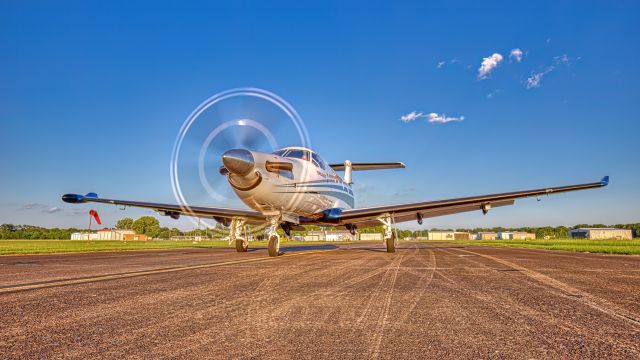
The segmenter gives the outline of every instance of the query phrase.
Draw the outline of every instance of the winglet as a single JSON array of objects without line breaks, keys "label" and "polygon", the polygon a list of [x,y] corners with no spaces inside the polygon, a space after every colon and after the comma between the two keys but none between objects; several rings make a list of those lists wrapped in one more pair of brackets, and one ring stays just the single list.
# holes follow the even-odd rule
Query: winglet
[{"label": "winglet", "polygon": [[95,193],[87,193],[86,195],[74,194],[66,194],[62,196],[62,200],[65,202],[70,203],[82,203],[86,202],[86,198],[94,198],[95,200],[99,196]]},{"label": "winglet", "polygon": [[605,176],[601,179],[600,184],[603,186],[607,186],[609,183],[609,176]]}]

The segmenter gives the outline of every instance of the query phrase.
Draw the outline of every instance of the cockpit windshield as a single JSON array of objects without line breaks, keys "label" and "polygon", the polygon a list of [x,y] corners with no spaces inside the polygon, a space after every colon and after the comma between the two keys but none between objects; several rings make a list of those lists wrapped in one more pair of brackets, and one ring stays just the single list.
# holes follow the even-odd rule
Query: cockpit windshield
[{"label": "cockpit windshield", "polygon": [[309,161],[311,160],[311,154],[308,150],[296,149],[283,149],[272,153],[275,155],[277,155],[282,157],[295,158],[304,160]]},{"label": "cockpit windshield", "polygon": [[287,148],[285,149],[278,150],[272,153],[281,157],[301,159],[312,162],[315,166],[323,170],[327,171],[331,170],[330,166],[317,154],[305,149]]},{"label": "cockpit windshield", "polygon": [[303,150],[290,150],[284,157],[295,158],[309,161],[310,159],[310,155],[309,151]]}]

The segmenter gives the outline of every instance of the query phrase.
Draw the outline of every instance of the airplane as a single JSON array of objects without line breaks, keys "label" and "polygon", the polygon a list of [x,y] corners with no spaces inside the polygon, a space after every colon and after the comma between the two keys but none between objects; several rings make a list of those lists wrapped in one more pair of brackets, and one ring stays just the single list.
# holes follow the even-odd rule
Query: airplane
[{"label": "airplane", "polygon": [[[266,225],[265,234],[268,241],[268,254],[273,257],[280,255],[280,237],[276,230],[280,227],[288,237],[292,230],[303,230],[303,225],[331,226],[349,230],[354,236],[358,228],[364,228],[382,224],[384,231],[383,241],[387,252],[394,253],[398,241],[392,230],[393,224],[415,220],[420,224],[427,218],[471,211],[481,211],[486,215],[491,208],[513,205],[516,199],[603,187],[609,184],[609,175],[597,182],[449,199],[358,208],[355,207],[352,176],[352,172],[385,169],[404,168],[405,164],[401,162],[358,163],[347,160],[342,163],[328,164],[316,152],[304,147],[286,147],[270,153],[237,148],[225,151],[222,155],[222,166],[217,170],[224,176],[235,193],[251,210],[131,201],[101,198],[95,193],[62,195],[62,201],[73,204],[92,202],[153,209],[162,215],[177,219],[182,215],[211,218],[229,228],[229,240],[235,243],[237,252],[247,252],[249,242],[242,236],[245,225]],[[344,172],[342,178],[337,171]]]}]

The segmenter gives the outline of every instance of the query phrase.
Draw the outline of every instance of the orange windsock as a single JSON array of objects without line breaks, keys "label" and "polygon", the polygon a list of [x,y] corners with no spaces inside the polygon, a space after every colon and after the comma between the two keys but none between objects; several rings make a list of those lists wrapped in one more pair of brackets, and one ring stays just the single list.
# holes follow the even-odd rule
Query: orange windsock
[{"label": "orange windsock", "polygon": [[97,211],[96,211],[92,209],[89,211],[89,215],[93,217],[97,223],[97,224],[101,225],[101,221]]}]

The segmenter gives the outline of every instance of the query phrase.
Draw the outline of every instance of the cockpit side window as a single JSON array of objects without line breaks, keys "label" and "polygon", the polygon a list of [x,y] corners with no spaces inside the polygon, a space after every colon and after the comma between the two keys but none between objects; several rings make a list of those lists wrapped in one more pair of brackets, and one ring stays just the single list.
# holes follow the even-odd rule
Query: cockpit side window
[{"label": "cockpit side window", "polygon": [[324,161],[318,154],[314,153],[312,155],[313,159],[321,169],[326,170],[328,169],[328,166]]},{"label": "cockpit side window", "polygon": [[280,149],[282,150],[278,150],[272,153],[273,154],[279,156],[284,157],[288,150],[286,149]]}]

